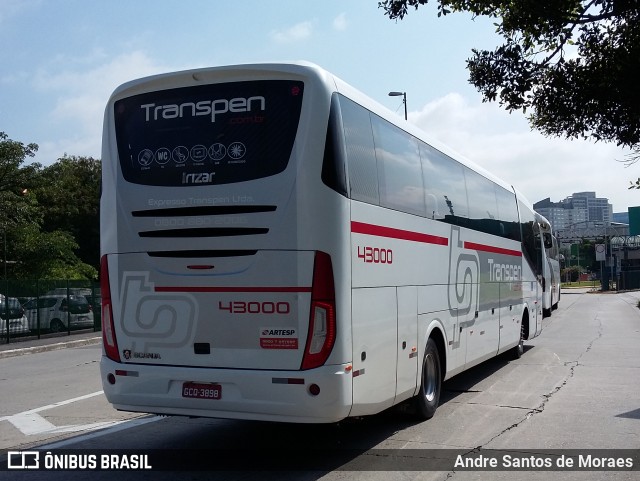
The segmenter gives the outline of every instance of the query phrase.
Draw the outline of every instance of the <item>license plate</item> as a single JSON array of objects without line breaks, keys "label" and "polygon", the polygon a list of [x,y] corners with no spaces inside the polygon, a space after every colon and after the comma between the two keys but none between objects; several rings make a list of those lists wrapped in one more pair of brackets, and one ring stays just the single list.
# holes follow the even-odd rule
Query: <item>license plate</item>
[{"label": "license plate", "polygon": [[182,389],[182,397],[187,398],[205,399],[216,400],[220,400],[222,396],[222,387],[220,384],[210,383],[206,383],[184,382]]}]

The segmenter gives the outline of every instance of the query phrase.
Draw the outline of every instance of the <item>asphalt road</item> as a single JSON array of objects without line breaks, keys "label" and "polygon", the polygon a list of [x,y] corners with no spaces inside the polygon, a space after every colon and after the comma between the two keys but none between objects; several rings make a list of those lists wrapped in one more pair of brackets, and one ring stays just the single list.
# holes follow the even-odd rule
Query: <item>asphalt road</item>
[{"label": "asphalt road", "polygon": [[[563,292],[559,309],[544,321],[543,334],[525,344],[525,355],[515,362],[499,357],[445,382],[442,402],[434,418],[424,423],[414,422],[408,413],[394,410],[379,415],[327,426],[318,426],[147,416],[116,412],[105,401],[98,376],[99,344],[90,344],[40,353],[37,345],[27,356],[0,350],[0,449],[36,449],[42,452],[100,453],[119,448],[139,453],[150,451],[161,465],[173,456],[181,471],[178,478],[174,472],[155,470],[147,472],[36,471],[32,472],[0,471],[0,479],[92,479],[166,479],[443,480],[640,480],[640,325],[639,292],[598,294],[577,290]],[[587,455],[596,450],[624,450],[633,449],[635,470],[518,469],[494,470],[462,469],[426,464],[424,459],[437,453],[463,453],[475,463],[492,457],[533,458],[533,464],[562,456]],[[277,457],[274,470],[261,471],[255,462],[266,454]],[[310,456],[312,469],[294,463],[301,456]],[[206,467],[206,471],[190,470],[188,462]],[[597,451],[604,456],[615,456],[616,451]],[[221,471],[221,467],[232,466],[235,471]]]}]

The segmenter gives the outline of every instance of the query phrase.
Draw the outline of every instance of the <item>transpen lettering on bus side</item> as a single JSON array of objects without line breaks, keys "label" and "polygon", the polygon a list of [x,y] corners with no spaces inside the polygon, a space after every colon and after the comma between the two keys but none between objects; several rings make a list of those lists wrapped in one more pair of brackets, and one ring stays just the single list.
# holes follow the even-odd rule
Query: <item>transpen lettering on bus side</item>
[{"label": "transpen lettering on bus side", "polygon": [[303,62],[228,66],[169,73],[128,82],[114,91],[106,107],[103,133],[101,219],[101,270],[103,335],[102,378],[106,399],[119,410],[162,414],[309,423],[331,423],[349,417],[375,414],[398,403],[410,403],[421,420],[435,415],[443,381],[498,354],[523,355],[525,341],[540,334],[549,249],[544,242],[546,232],[527,201],[513,187],[441,145],[337,77],[315,65]]}]

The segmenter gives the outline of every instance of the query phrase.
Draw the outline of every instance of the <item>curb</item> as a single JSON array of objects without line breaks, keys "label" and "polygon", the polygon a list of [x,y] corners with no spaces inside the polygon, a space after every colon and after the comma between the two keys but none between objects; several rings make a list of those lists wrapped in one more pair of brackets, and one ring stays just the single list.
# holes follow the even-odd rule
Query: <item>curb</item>
[{"label": "curb", "polygon": [[73,340],[49,344],[45,344],[38,346],[27,347],[0,351],[0,359],[36,353],[84,346],[98,344],[101,340],[101,336],[98,336],[84,339]]}]

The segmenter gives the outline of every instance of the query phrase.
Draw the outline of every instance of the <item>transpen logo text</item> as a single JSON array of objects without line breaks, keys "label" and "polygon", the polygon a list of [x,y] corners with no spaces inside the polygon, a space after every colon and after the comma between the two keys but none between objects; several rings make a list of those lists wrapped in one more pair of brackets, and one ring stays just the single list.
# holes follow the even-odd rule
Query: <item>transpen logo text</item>
[{"label": "transpen logo text", "polygon": [[155,121],[161,119],[166,120],[187,117],[209,116],[212,123],[215,123],[217,114],[251,112],[257,110],[265,111],[266,107],[266,99],[262,96],[254,96],[246,98],[241,97],[229,99],[202,100],[197,102],[186,102],[179,104],[165,104],[159,105],[152,103],[141,105],[140,107],[144,112],[146,122]]}]

